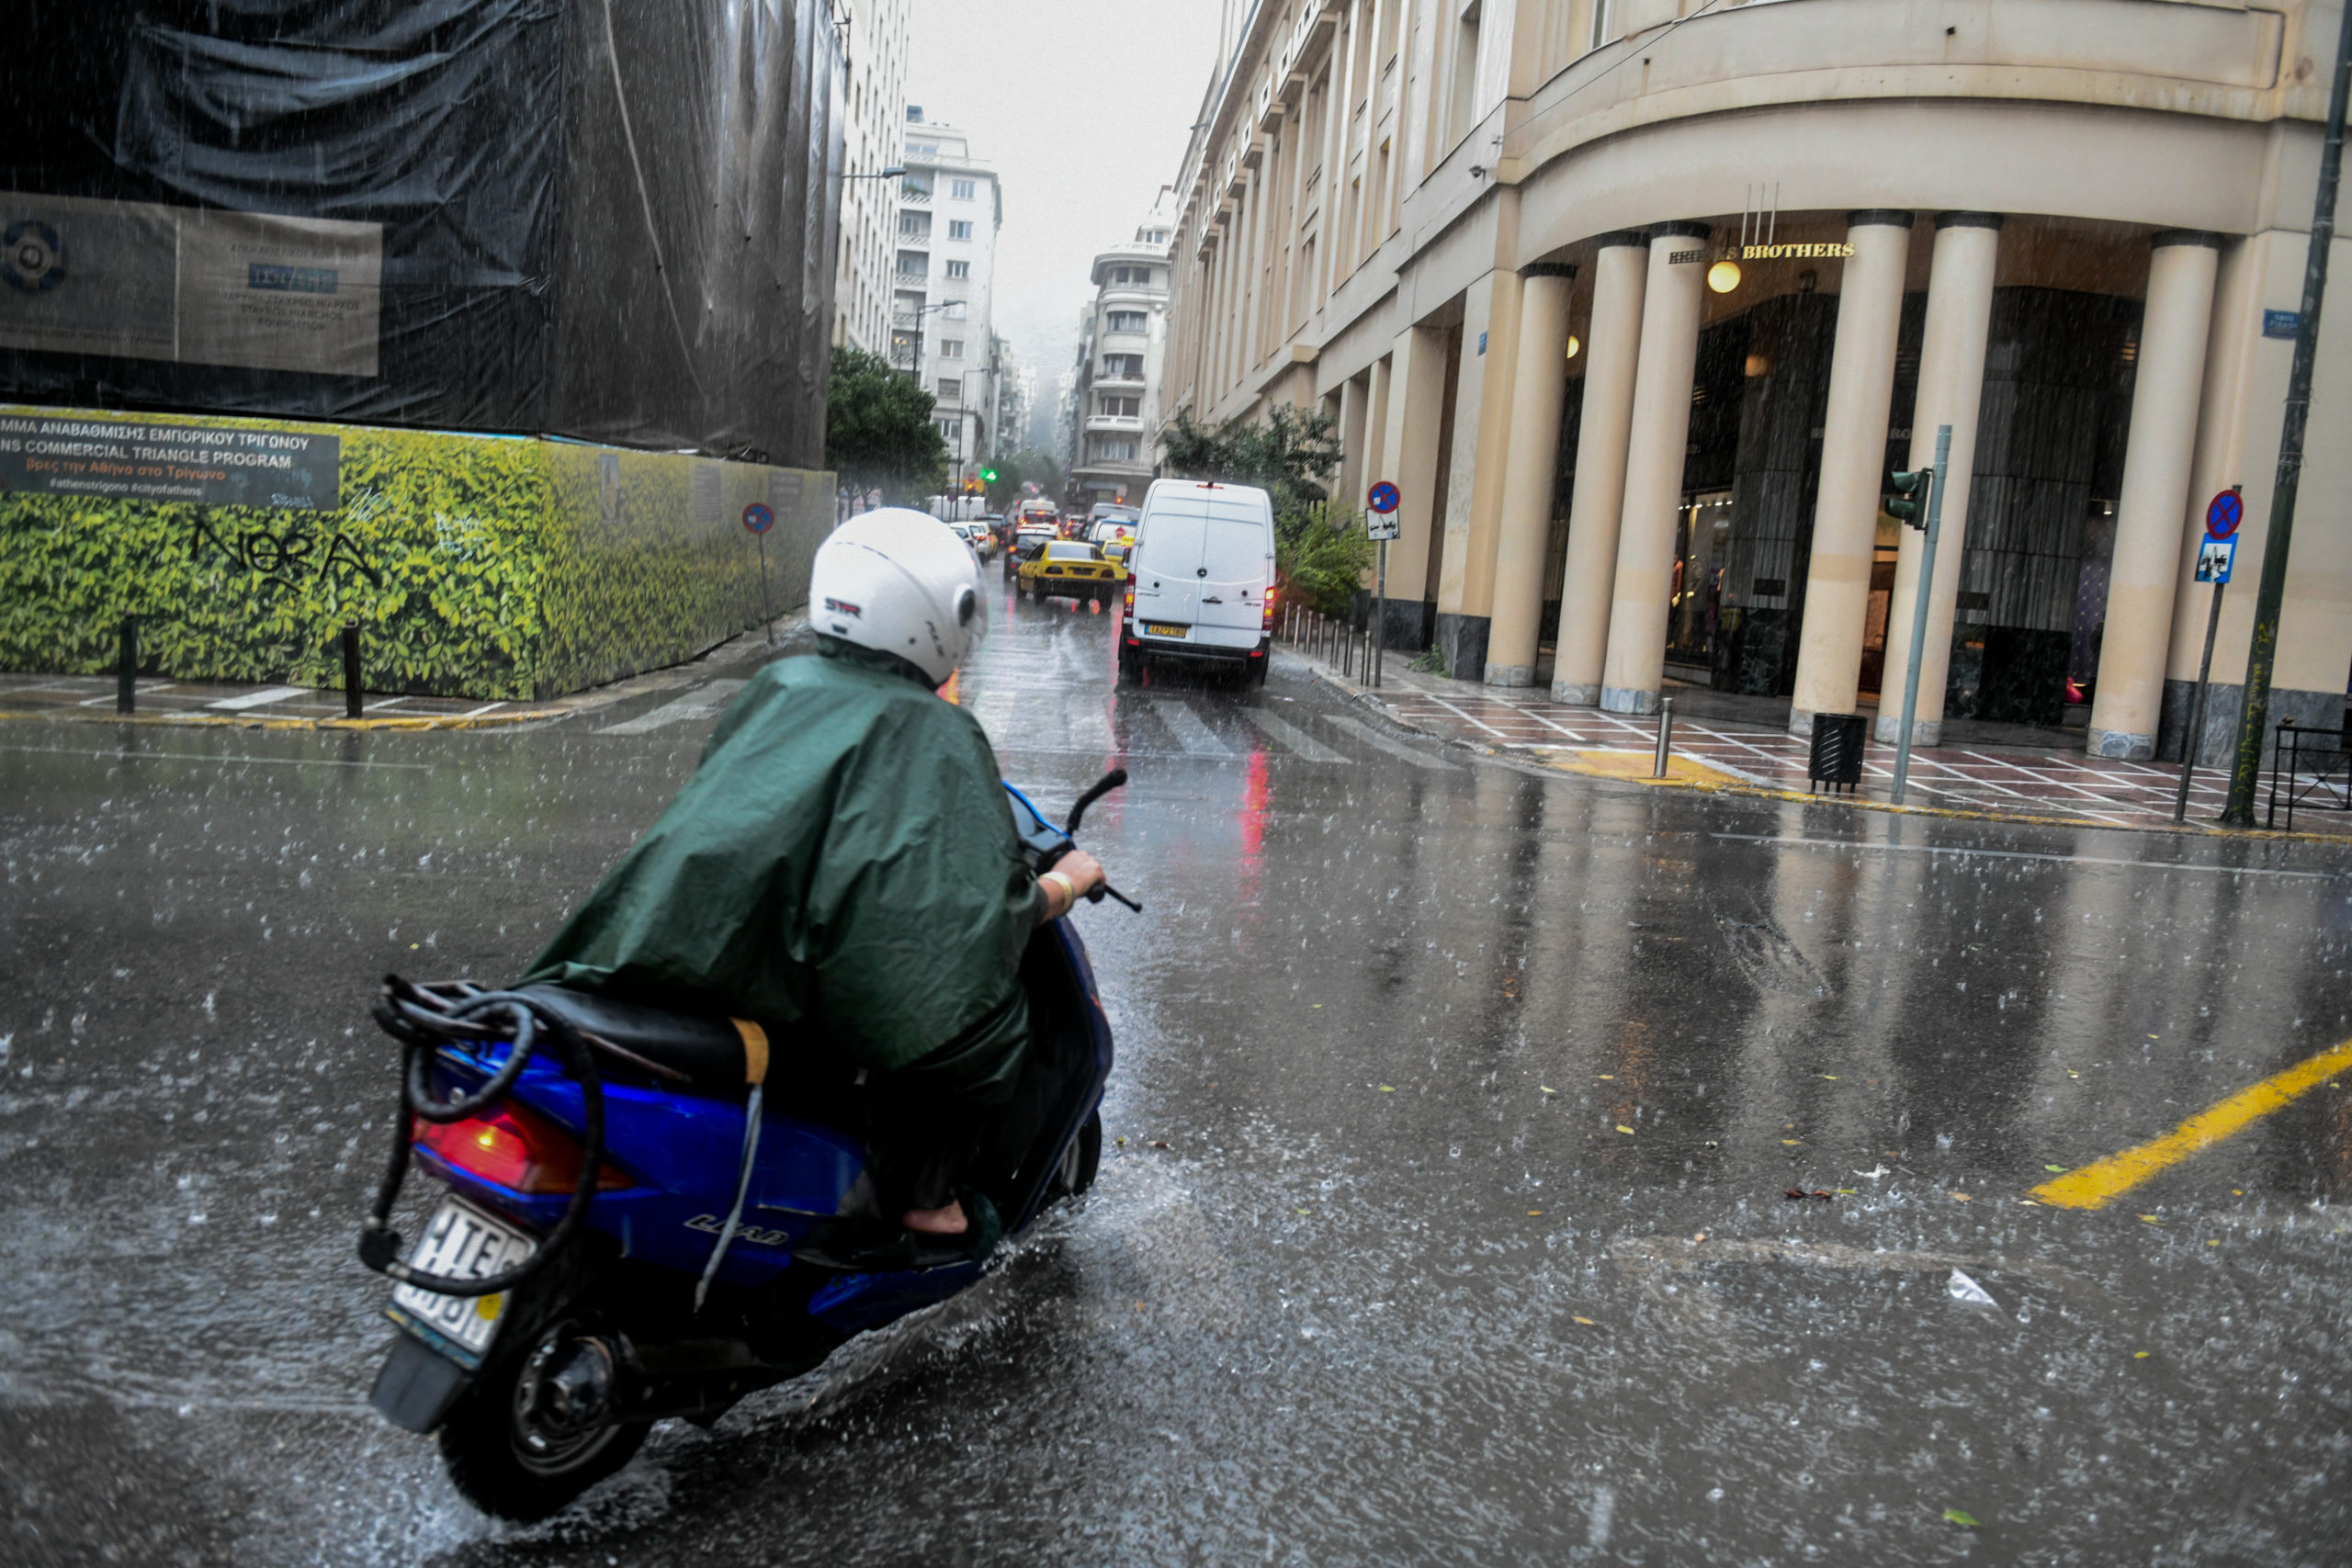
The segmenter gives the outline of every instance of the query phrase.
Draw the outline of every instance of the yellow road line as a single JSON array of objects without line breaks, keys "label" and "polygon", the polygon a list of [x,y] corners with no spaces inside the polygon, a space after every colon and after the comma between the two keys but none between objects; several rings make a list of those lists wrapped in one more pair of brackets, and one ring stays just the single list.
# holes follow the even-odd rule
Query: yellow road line
[{"label": "yellow road line", "polygon": [[2182,1122],[2171,1134],[2071,1171],[2034,1189],[2035,1199],[2052,1206],[2096,1209],[2177,1163],[2233,1135],[2346,1068],[2352,1068],[2352,1041],[2347,1041],[2233,1095]]}]

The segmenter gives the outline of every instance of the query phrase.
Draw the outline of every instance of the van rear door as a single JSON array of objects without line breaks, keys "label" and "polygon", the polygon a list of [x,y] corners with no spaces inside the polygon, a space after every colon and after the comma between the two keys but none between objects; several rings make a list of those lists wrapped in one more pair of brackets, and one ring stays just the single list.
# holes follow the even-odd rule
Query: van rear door
[{"label": "van rear door", "polygon": [[1207,515],[1200,576],[1197,641],[1227,648],[1253,648],[1262,636],[1265,591],[1273,570],[1272,531],[1264,513],[1255,504],[1212,500],[1204,503]]},{"label": "van rear door", "polygon": [[1209,521],[1201,506],[1173,503],[1147,509],[1131,559],[1131,581],[1135,595],[1135,619],[1147,636],[1154,624],[1191,627],[1197,619]]}]

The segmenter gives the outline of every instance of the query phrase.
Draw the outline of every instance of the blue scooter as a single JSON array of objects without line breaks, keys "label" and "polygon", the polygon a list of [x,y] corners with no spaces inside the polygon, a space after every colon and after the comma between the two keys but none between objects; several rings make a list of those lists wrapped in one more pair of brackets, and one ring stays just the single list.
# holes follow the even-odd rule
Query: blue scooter
[{"label": "blue scooter", "polygon": [[[768,1042],[756,1025],[627,1005],[545,984],[492,991],[465,982],[420,986],[390,977],[373,1014],[402,1047],[402,1112],[390,1162],[358,1241],[361,1261],[395,1281],[387,1314],[400,1329],[371,1393],[376,1409],[406,1430],[435,1433],[452,1483],[483,1512],[520,1521],[548,1517],[628,1461],[654,1421],[673,1416],[708,1425],[748,1393],[810,1370],[847,1338],[954,1296],[979,1278],[988,1260],[967,1237],[914,1237],[881,1209],[867,1167],[865,1075],[767,1077]],[[1114,1053],[1084,945],[1067,917],[1038,928],[1022,960],[1034,1041],[1014,1100],[984,1136],[974,1181],[1015,1237],[1054,1202],[1089,1189],[1102,1156],[1100,1104]],[[1115,769],[1080,796],[1059,829],[1009,784],[1027,856],[1041,873],[1069,851],[1086,807],[1127,780]],[[447,1187],[413,1249],[392,1227],[392,1210],[413,1164]]]}]

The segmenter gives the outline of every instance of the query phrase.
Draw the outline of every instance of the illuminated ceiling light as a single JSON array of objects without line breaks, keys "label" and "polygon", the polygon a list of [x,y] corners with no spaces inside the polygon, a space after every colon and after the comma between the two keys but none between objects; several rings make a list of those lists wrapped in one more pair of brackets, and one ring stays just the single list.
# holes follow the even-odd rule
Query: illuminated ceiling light
[{"label": "illuminated ceiling light", "polygon": [[1723,260],[1711,266],[1706,276],[1707,286],[1714,292],[1725,295],[1736,288],[1741,279],[1741,271],[1736,262]]},{"label": "illuminated ceiling light", "polygon": [[1582,345],[1579,337],[1570,333],[1566,340],[1566,357],[1570,360],[1576,358],[1579,353]]},{"label": "illuminated ceiling light", "polygon": [[1756,378],[1769,374],[1771,368],[1771,360],[1766,354],[1751,353],[1745,357],[1745,376],[1749,378]]}]

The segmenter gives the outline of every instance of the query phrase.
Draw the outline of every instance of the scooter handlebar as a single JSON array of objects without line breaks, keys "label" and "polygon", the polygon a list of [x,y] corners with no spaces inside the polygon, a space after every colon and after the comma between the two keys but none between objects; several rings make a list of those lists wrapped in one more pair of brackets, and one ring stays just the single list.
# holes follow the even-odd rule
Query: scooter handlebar
[{"label": "scooter handlebar", "polygon": [[1086,809],[1105,795],[1126,784],[1129,775],[1125,768],[1114,768],[1081,795],[1073,804],[1065,825],[1065,831],[1074,837]]}]

